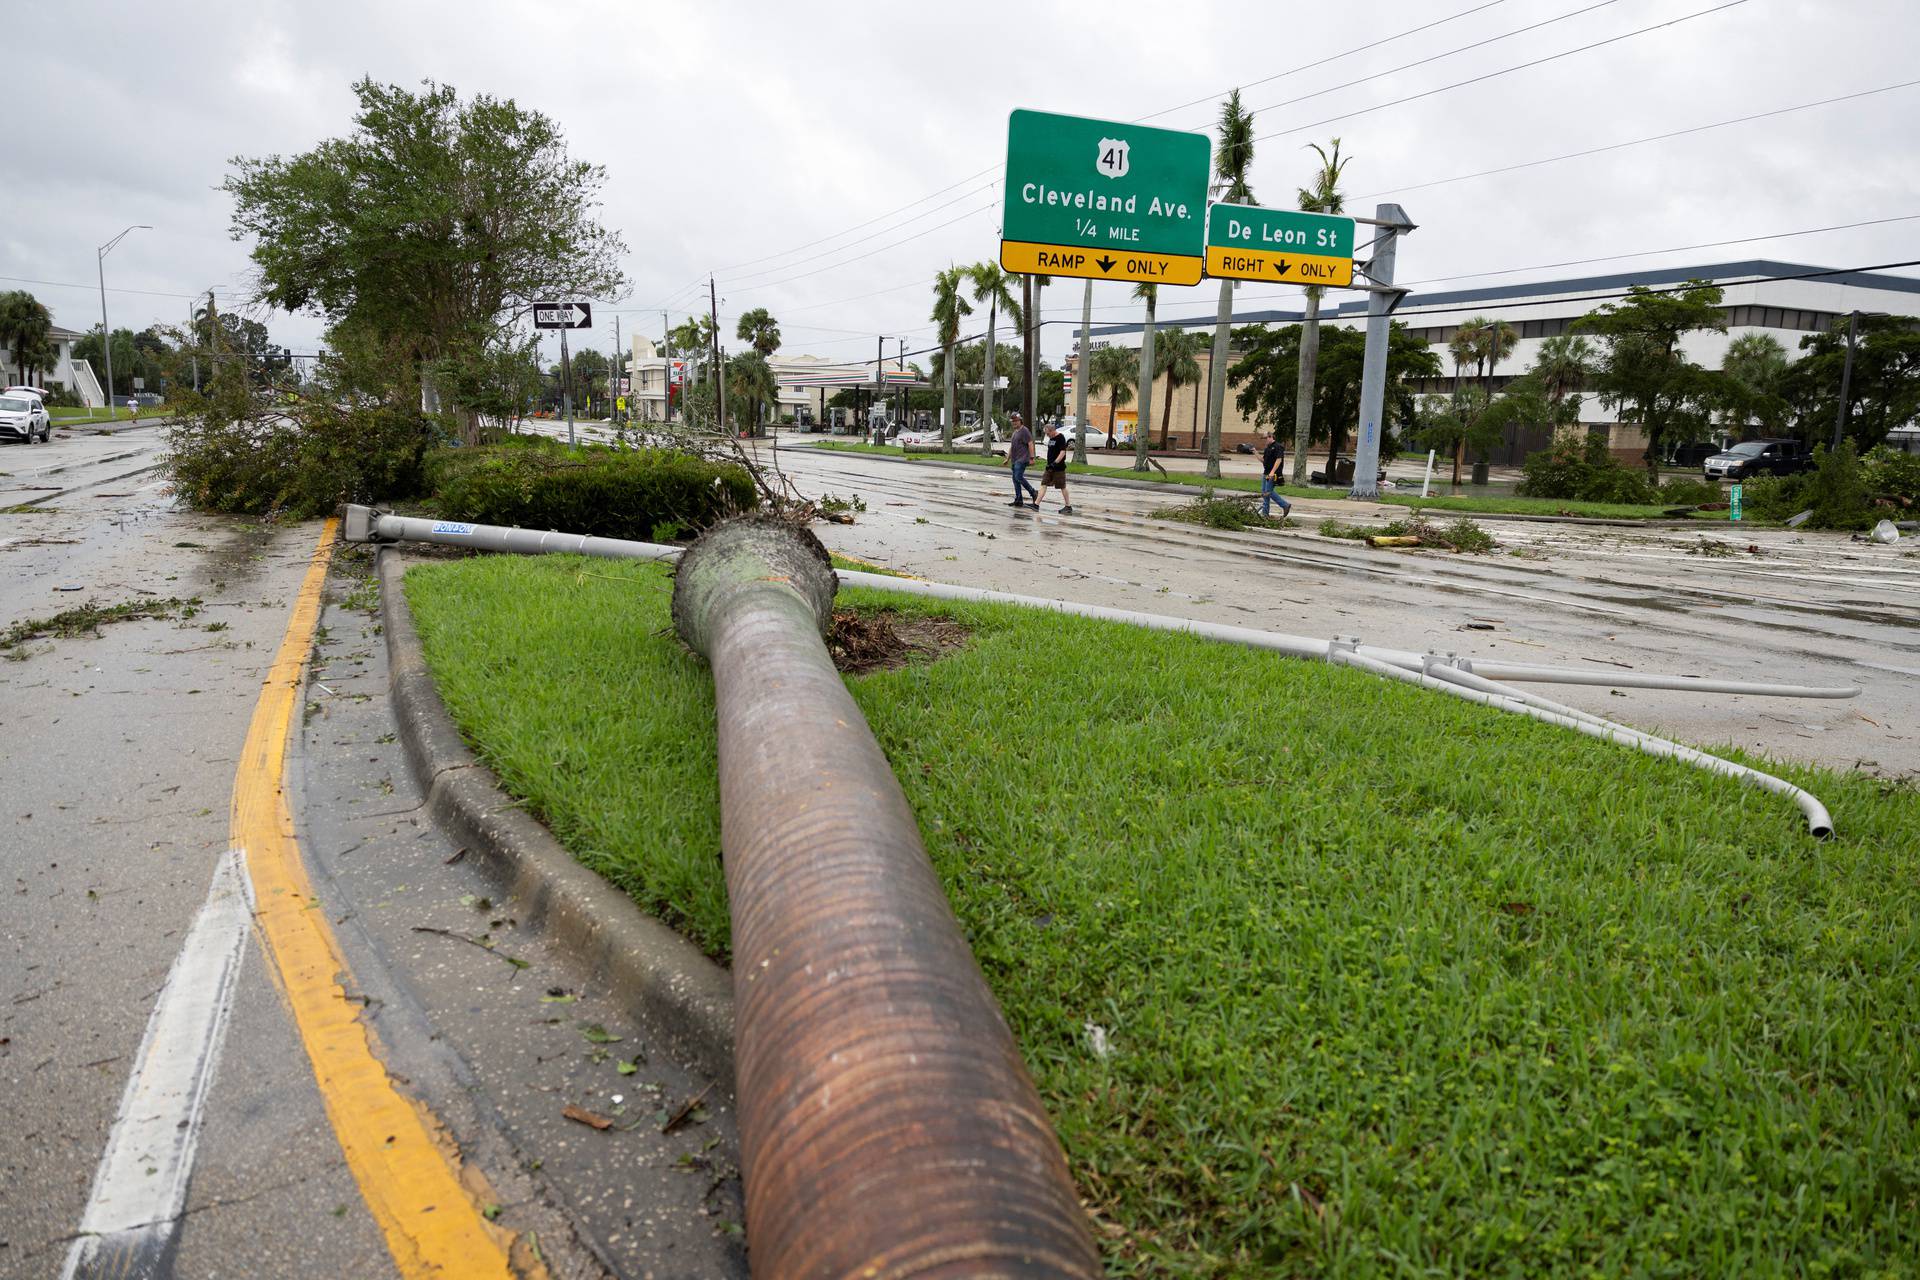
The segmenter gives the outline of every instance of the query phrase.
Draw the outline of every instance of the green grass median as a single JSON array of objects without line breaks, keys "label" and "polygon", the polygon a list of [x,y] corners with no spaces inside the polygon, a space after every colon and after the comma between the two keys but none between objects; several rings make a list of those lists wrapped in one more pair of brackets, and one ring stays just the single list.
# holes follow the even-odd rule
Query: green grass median
[{"label": "green grass median", "polygon": [[[1381,493],[1377,502],[1422,510],[1454,511],[1464,513],[1560,516],[1574,516],[1592,519],[1672,520],[1671,505],[1646,505],[1567,499],[1548,499],[1505,496],[1420,496],[1402,493]],[[1211,480],[1190,471],[1134,471],[1130,465],[1069,464],[1069,474],[1096,476],[1150,484],[1184,484],[1258,493],[1260,484],[1257,476],[1231,475]],[[998,468],[1001,464],[974,451],[944,455],[917,450],[909,455],[898,446],[824,440],[812,446],[823,450],[899,457],[934,458],[944,463]],[[1344,493],[1325,488],[1285,485],[1279,490],[1288,496],[1327,499],[1344,498]],[[1701,518],[1725,521],[1725,517],[1708,514]]]},{"label": "green grass median", "polygon": [[[848,679],[918,816],[928,850],[1057,1124],[1113,1274],[1198,1276],[1907,1275],[1920,1239],[1920,791],[1864,776],[1777,765],[1831,806],[1839,836],[1816,845],[1791,803],[1696,770],[1354,672],[1167,634],[1004,607],[945,605],[860,590],[842,603],[949,616],[971,631],[968,645],[939,660]],[[443,696],[478,751],[577,856],[720,958],[727,954],[710,676],[670,635],[670,578],[660,566],[562,557],[493,557],[413,568],[406,589]]]}]

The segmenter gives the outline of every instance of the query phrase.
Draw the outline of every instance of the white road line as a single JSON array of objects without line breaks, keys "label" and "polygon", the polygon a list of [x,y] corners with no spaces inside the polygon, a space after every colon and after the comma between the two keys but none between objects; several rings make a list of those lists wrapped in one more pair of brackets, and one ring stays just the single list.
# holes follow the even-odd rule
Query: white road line
[{"label": "white road line", "polygon": [[212,1085],[234,993],[249,938],[253,907],[243,851],[230,849],[217,864],[208,896],[193,922],[151,1014],[74,1242],[60,1277],[65,1280],[110,1276],[133,1277],[165,1274],[170,1265],[189,1184],[205,1100]]}]

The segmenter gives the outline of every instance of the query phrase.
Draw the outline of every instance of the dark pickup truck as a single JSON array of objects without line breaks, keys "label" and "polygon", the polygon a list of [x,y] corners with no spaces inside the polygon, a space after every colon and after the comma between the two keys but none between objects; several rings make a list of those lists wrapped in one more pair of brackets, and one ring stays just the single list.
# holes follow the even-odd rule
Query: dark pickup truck
[{"label": "dark pickup truck", "polygon": [[1787,439],[1764,439],[1743,442],[1706,458],[1702,464],[1704,478],[1709,481],[1725,479],[1737,480],[1763,474],[1784,475],[1805,471],[1811,468],[1812,460],[1806,446],[1799,441]]}]

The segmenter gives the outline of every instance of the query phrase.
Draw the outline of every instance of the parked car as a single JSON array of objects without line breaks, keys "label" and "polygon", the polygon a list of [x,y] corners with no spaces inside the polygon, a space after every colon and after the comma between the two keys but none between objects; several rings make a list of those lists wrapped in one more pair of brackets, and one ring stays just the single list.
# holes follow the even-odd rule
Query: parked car
[{"label": "parked car", "polygon": [[1813,462],[1806,446],[1800,441],[1788,439],[1763,439],[1743,442],[1706,458],[1702,464],[1704,478],[1709,481],[1724,479],[1737,480],[1761,474],[1784,475],[1810,470]]},{"label": "parked car", "polygon": [[31,443],[37,438],[43,443],[51,439],[50,416],[41,397],[26,393],[0,394],[0,435],[10,435]]}]

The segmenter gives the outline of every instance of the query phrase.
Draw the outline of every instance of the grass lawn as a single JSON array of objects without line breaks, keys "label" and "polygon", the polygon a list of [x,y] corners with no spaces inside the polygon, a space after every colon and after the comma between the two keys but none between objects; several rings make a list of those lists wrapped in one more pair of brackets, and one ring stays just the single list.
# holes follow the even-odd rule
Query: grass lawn
[{"label": "grass lawn", "polygon": [[[1057,1124],[1116,1276],[1784,1276],[1913,1274],[1920,1237],[1920,792],[1859,776],[1780,766],[1833,808],[1838,839],[1815,845],[1791,804],[1699,771],[1357,673],[1172,635],[1015,609],[897,600],[902,612],[947,612],[973,630],[969,646],[939,662],[849,680],[919,817],[929,851]],[[480,752],[576,854],[719,957],[727,954],[709,675],[668,634],[669,577],[659,565],[499,556],[413,568],[406,588],[447,703]],[[1111,1056],[1091,1052],[1087,1023],[1111,1037]],[[869,608],[890,598],[860,591],[844,598]]]},{"label": "grass lawn", "polygon": [[[119,406],[110,410],[101,407],[93,410],[91,416],[85,408],[63,407],[48,409],[53,425],[83,425],[89,422],[104,423],[111,420],[128,420],[131,415],[126,407]],[[166,416],[165,406],[142,406],[142,413],[150,419]]]},{"label": "grass lawn", "polygon": [[[1382,493],[1377,500],[1381,503],[1417,509],[1489,514],[1558,515],[1620,519],[1670,519],[1667,505],[1641,505],[1566,499],[1547,499],[1516,497],[1432,496],[1425,498],[1403,493]],[[1202,485],[1240,491],[1259,492],[1258,477],[1233,475],[1210,481],[1192,472],[1135,472],[1130,465],[1069,464],[1069,472],[1145,483]],[[819,443],[814,447],[837,451],[906,456],[899,447],[835,441]],[[1327,488],[1287,485],[1279,490],[1290,497],[1329,498],[1345,496]],[[963,465],[999,466],[998,462],[974,461],[965,456],[932,454],[943,461]],[[915,452],[914,457],[930,456]]]}]

